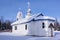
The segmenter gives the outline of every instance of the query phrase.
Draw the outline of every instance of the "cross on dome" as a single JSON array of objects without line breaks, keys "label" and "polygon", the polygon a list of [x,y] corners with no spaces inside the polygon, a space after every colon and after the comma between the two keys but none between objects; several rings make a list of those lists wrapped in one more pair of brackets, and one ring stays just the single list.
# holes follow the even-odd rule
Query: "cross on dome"
[{"label": "cross on dome", "polygon": [[28,3],[28,8],[26,18],[30,18],[31,16],[31,12],[30,5],[30,1],[28,0],[27,5]]},{"label": "cross on dome", "polygon": [[30,8],[30,2],[28,2],[28,8]]},{"label": "cross on dome", "polygon": [[30,5],[30,1],[28,0],[28,4],[27,2],[28,6],[28,8],[27,12],[30,13],[31,12]]}]

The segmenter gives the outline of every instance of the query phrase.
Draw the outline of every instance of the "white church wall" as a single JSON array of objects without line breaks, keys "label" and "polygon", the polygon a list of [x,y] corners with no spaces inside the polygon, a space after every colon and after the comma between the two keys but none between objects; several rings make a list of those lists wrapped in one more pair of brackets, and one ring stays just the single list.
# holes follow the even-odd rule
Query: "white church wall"
[{"label": "white church wall", "polygon": [[48,20],[45,20],[44,23],[45,23],[45,27],[44,30],[46,31],[46,35],[44,36],[48,36],[48,22],[49,24]]},{"label": "white church wall", "polygon": [[33,22],[29,22],[31,23],[28,23],[28,32],[29,30],[28,35],[33,35],[34,33],[33,34],[34,30],[33,31],[34,27],[33,25],[35,24]]},{"label": "white church wall", "polygon": [[[43,21],[36,21],[28,23],[29,35],[33,35],[44,36],[51,36],[51,30],[48,28],[50,23],[54,23],[53,24],[55,23],[52,21],[45,20]],[[44,21],[45,27],[46,28],[42,28],[42,24]],[[54,36],[54,33],[53,34]]]},{"label": "white church wall", "polygon": [[[25,25],[27,24],[20,24],[22,25],[17,25],[13,26],[12,33],[16,33],[20,35],[26,35],[28,31],[29,30],[25,30]],[[15,26],[17,26],[17,30],[15,30]]]},{"label": "white church wall", "polygon": [[[18,25],[14,25],[12,28],[12,33],[17,33],[17,30],[15,30],[15,26],[16,26]],[[17,29],[18,29],[18,28],[17,27]]]},{"label": "white church wall", "polygon": [[45,21],[33,21],[35,22],[31,22],[27,25],[29,25],[28,30],[29,28],[29,35],[36,35],[41,36],[45,36],[46,34],[45,35],[46,31],[45,32],[44,28],[42,28],[42,23]]},{"label": "white church wall", "polygon": [[26,35],[28,31],[28,30],[25,29],[25,25],[27,24],[21,24],[20,26],[19,24],[18,31],[19,31],[21,35]]},{"label": "white church wall", "polygon": [[[45,20],[44,23],[45,21],[45,26],[44,30],[46,31],[46,36],[51,36],[51,28],[50,30],[49,25],[52,23],[54,26],[54,22],[53,21]],[[54,34],[54,29],[52,30],[53,32],[53,36]]]},{"label": "white church wall", "polygon": [[[49,21],[45,20],[43,21],[32,21],[28,23],[27,24],[27,30],[25,30],[25,26],[26,24],[14,25],[12,31],[14,33],[16,33],[20,35],[31,35],[44,36],[51,36],[51,29],[48,28],[51,22],[53,24],[55,23],[53,21]],[[44,29],[43,27],[42,29],[42,23],[46,24],[45,25]],[[17,26],[17,30],[15,30],[15,26]],[[53,34],[54,36],[54,33]]]},{"label": "white church wall", "polygon": [[[46,36],[46,30],[44,30],[47,26],[46,25],[47,21],[39,21],[35,23],[39,25],[36,26],[38,27],[37,30],[37,32],[38,30],[37,35],[43,36]],[[43,26],[42,24],[43,22],[45,26],[44,27],[43,29],[42,25]]]}]

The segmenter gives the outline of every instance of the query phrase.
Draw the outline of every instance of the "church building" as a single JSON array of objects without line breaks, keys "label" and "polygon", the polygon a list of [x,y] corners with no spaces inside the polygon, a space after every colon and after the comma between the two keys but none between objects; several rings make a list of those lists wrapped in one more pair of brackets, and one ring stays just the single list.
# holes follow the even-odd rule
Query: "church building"
[{"label": "church building", "polygon": [[17,16],[17,20],[11,24],[12,28],[12,33],[15,33],[20,35],[21,36],[29,35],[34,36],[54,36],[54,30],[53,26],[54,28],[54,23],[56,19],[52,17],[43,15],[42,13],[38,13],[33,15],[31,15],[31,10],[29,6],[30,4],[30,2],[28,2],[28,7],[27,14],[25,18],[23,18],[22,11],[18,11]]}]

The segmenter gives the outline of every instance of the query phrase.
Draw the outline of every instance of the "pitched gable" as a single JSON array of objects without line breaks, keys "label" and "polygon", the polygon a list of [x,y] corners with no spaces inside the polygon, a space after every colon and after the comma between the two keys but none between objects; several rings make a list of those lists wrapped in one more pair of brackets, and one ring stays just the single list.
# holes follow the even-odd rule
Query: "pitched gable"
[{"label": "pitched gable", "polygon": [[37,16],[37,17],[42,16],[44,16],[42,13],[38,15]]}]

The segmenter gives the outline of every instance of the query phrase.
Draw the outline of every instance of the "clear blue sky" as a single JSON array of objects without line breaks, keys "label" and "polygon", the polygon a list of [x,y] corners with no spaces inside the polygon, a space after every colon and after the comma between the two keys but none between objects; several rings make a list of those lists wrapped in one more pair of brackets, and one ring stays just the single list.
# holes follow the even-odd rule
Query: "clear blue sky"
[{"label": "clear blue sky", "polygon": [[[30,14],[35,14],[41,12],[45,15],[54,17],[58,19],[59,21],[60,19],[60,0],[30,0],[31,5],[30,3],[30,5],[32,13]],[[19,9],[20,7],[23,13],[23,15],[26,15],[27,8],[27,4],[28,0],[0,0],[0,16],[3,16],[5,20],[16,20],[16,16]]]}]

